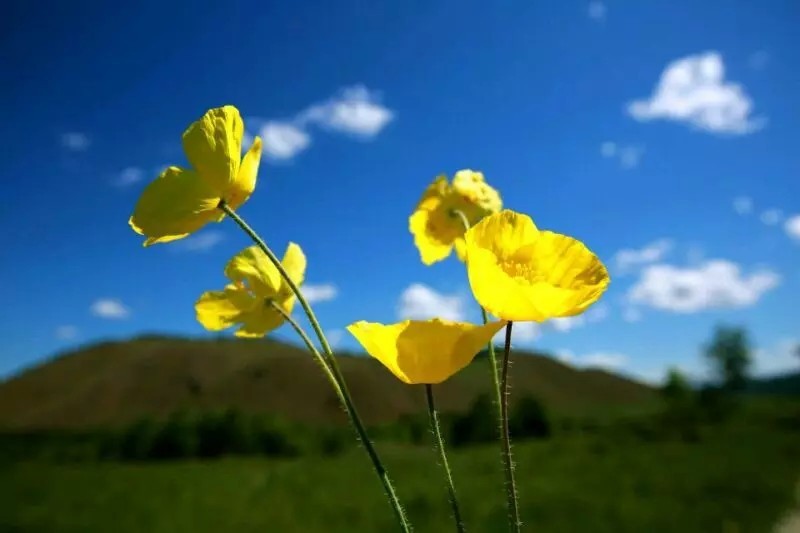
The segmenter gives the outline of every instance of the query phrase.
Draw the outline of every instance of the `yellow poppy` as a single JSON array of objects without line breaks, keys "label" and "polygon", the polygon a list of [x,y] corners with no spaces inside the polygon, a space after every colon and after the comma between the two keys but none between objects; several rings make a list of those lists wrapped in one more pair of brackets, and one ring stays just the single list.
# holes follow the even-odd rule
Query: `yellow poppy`
[{"label": "yellow poppy", "polygon": [[488,214],[499,211],[503,206],[499,193],[485,182],[483,174],[469,170],[461,170],[454,176],[452,185],[448,183],[446,176],[438,176],[425,191],[414,212],[409,218],[409,230],[414,237],[415,245],[418,249],[423,263],[429,265],[442,260],[449,256],[454,246],[459,258],[463,261],[463,237],[466,230],[463,219],[455,212],[460,211],[466,218],[469,225],[473,225]]},{"label": "yellow poppy", "polygon": [[[277,269],[257,246],[251,246],[242,251],[231,259],[225,269],[225,274],[231,281],[223,291],[211,291],[203,293],[195,305],[197,319],[207,330],[220,331],[236,325],[240,326],[235,335],[239,337],[262,337],[270,331],[279,327],[284,321],[283,316],[271,306],[269,302],[274,302],[287,314],[291,313],[296,297],[280,274]],[[297,286],[301,285],[304,279],[306,264],[306,259],[301,247],[290,242],[281,262],[288,275]]]},{"label": "yellow poppy", "polygon": [[550,318],[572,316],[583,312],[600,298],[610,281],[607,270],[601,261],[580,241],[564,235],[537,229],[530,217],[507,209],[485,218],[466,233],[466,243],[468,277],[474,297],[488,312],[504,320],[541,322]]},{"label": "yellow poppy", "polygon": [[196,231],[209,222],[222,220],[224,214],[216,208],[223,199],[232,209],[236,209],[246,201],[254,190],[262,149],[262,140],[256,136],[247,153],[241,157],[244,126],[238,110],[233,105],[208,110],[203,117],[191,125],[184,133],[182,138],[184,151],[192,168],[188,169],[172,166],[163,171],[158,178],[145,188],[128,223],[135,232],[146,237],[143,246],[180,239]]},{"label": "yellow poppy", "polygon": [[437,319],[424,321],[409,320],[389,325],[360,321],[350,325],[346,328],[359,342],[371,356],[377,359],[399,379],[408,384],[435,384],[443,382],[468,365],[478,353],[507,322],[498,321],[479,326],[471,324]]}]

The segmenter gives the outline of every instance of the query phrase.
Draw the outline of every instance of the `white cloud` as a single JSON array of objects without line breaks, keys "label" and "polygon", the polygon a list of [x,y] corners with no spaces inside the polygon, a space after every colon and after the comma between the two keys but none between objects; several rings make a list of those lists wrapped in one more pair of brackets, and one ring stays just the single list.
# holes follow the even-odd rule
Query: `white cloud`
[{"label": "white cloud", "polygon": [[625,322],[634,323],[641,321],[642,317],[640,310],[634,307],[628,307],[623,310],[623,319]]},{"label": "white cloud", "polygon": [[547,321],[543,324],[543,328],[564,333],[591,323],[596,323],[605,320],[609,315],[609,309],[607,304],[601,303],[592,307],[582,315],[566,317],[554,318]]},{"label": "white cloud", "polygon": [[311,122],[326,128],[366,138],[370,138],[376,135],[394,119],[394,113],[380,103],[380,97],[378,93],[372,91],[361,85],[357,85],[341,90],[339,94],[325,102],[311,106],[298,117],[301,123]]},{"label": "white cloud", "polygon": [[674,245],[670,239],[659,239],[648,244],[640,249],[623,249],[617,252],[614,257],[614,261],[618,269],[623,272],[627,272],[633,269],[633,268],[660,261],[671,251]]},{"label": "white cloud", "polygon": [[741,196],[734,199],[733,204],[733,208],[736,213],[740,215],[746,215],[752,213],[754,207],[753,200],[749,197],[745,196]]},{"label": "white cloud", "polygon": [[311,142],[310,135],[302,128],[290,122],[272,121],[268,121],[261,127],[260,132],[263,143],[263,150],[266,157],[273,160],[289,160],[308,148]]},{"label": "white cloud", "polygon": [[565,349],[560,349],[555,352],[555,356],[558,360],[576,367],[591,368],[600,368],[608,370],[617,370],[625,366],[628,361],[628,357],[622,354],[614,352],[594,352],[583,355],[576,355],[573,351]]},{"label": "white cloud", "polygon": [[63,325],[56,328],[55,333],[56,338],[60,340],[71,340],[78,336],[78,330],[75,326],[71,325]]},{"label": "white cloud", "polygon": [[136,183],[142,180],[144,176],[143,170],[137,167],[130,166],[122,170],[115,181],[115,184],[120,187],[127,187]]},{"label": "white cloud", "polygon": [[71,151],[75,151],[75,152],[87,150],[91,144],[91,141],[86,134],[79,132],[68,132],[61,135],[61,143],[63,147]]},{"label": "white cloud", "polygon": [[800,242],[800,214],[791,217],[787,219],[784,226],[785,230],[789,237],[799,242]]},{"label": "white cloud", "polygon": [[664,264],[651,265],[644,270],[639,280],[629,291],[627,297],[630,303],[639,304],[677,313],[693,313],[711,309],[734,308],[741,308],[753,305],[767,292],[778,286],[781,278],[778,274],[764,268],[746,276],[742,274],[739,265],[723,260],[712,260],[695,267],[682,268]]},{"label": "white cloud", "polygon": [[450,320],[463,320],[465,313],[465,302],[461,296],[441,294],[427,286],[419,283],[414,283],[405,289],[401,295],[397,313],[400,320],[409,319],[427,319],[437,317]]},{"label": "white cloud", "polygon": [[125,319],[130,315],[130,311],[123,303],[115,299],[106,298],[102,299],[98,299],[91,305],[90,310],[93,314],[99,317],[109,319]]},{"label": "white cloud", "polygon": [[760,217],[761,222],[767,225],[777,225],[783,218],[783,213],[778,209],[773,208],[763,211]]},{"label": "white cloud", "polygon": [[189,252],[208,252],[219,244],[224,241],[225,237],[223,232],[216,230],[206,230],[176,242],[169,248],[173,250]]},{"label": "white cloud", "polygon": [[[540,324],[533,322],[515,322],[512,327],[512,348],[520,344],[529,344],[540,337],[542,328]],[[505,341],[506,328],[502,328],[492,339],[493,344],[504,347]]]},{"label": "white cloud", "polygon": [[778,342],[772,347],[768,349],[761,348],[754,351],[753,364],[754,362],[754,373],[761,375],[770,375],[800,370],[800,339],[794,338],[787,338]]},{"label": "white cloud", "polygon": [[654,92],[649,99],[637,100],[628,104],[628,113],[637,121],[647,121],[659,119],[682,122],[705,131],[720,134],[746,134],[759,129],[764,123],[764,119],[752,117],[753,103],[740,84],[725,81],[725,68],[720,54],[715,51],[680,58],[667,65]]},{"label": "white cloud", "polygon": [[340,329],[334,329],[326,332],[326,337],[328,341],[330,346],[335,349],[340,346],[345,337],[344,331]]},{"label": "white cloud", "polygon": [[588,16],[594,20],[601,21],[605,19],[607,14],[607,7],[603,2],[595,0],[589,3],[587,10]]},{"label": "white cloud", "polygon": [[632,169],[637,167],[645,151],[644,146],[629,145],[625,145],[610,141],[606,141],[601,144],[600,151],[601,155],[605,158],[618,160],[619,165],[624,169]]},{"label": "white cloud", "polygon": [[[327,100],[312,104],[292,117],[284,120],[263,120],[257,117],[248,117],[247,123],[255,128],[262,139],[265,158],[274,162],[288,161],[309,148],[312,142],[312,132],[314,128],[346,134],[363,139],[369,139],[379,134],[394,118],[395,113],[380,103],[380,95],[361,84],[341,89],[337,94]],[[252,143],[254,136],[253,131],[245,131],[243,149]]]},{"label": "white cloud", "polygon": [[307,284],[300,287],[303,295],[309,303],[316,303],[330,301],[336,298],[338,294],[338,290],[336,286],[332,284]]},{"label": "white cloud", "polygon": [[608,141],[601,143],[601,155],[605,158],[609,158],[614,157],[617,153],[617,146],[615,142]]}]

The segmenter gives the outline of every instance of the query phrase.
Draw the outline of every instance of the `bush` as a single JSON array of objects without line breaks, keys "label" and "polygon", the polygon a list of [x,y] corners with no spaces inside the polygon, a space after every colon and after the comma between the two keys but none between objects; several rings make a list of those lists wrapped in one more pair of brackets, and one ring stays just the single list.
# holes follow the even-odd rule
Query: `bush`
[{"label": "bush", "polygon": [[121,447],[119,454],[121,458],[129,460],[143,460],[151,457],[152,452],[159,429],[158,424],[151,418],[145,417],[133,424],[124,432],[120,441]]},{"label": "bush", "polygon": [[545,438],[550,436],[551,432],[551,424],[547,413],[542,403],[536,398],[532,396],[523,396],[514,406],[509,415],[509,428],[511,435],[515,438]]},{"label": "bush", "polygon": [[454,447],[477,443],[494,442],[498,437],[498,430],[494,407],[488,394],[481,394],[475,398],[466,414],[453,417],[450,428],[450,441]]},{"label": "bush", "polygon": [[186,412],[176,412],[162,425],[154,440],[150,456],[154,459],[173,459],[194,457],[198,449],[197,423]]}]

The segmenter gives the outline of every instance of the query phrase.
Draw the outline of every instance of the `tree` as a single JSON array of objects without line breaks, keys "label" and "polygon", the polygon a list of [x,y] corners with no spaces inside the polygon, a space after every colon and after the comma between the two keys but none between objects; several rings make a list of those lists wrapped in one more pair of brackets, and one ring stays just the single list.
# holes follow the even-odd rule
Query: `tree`
[{"label": "tree", "polygon": [[667,401],[674,402],[682,402],[688,399],[691,395],[691,387],[687,378],[680,370],[675,367],[671,367],[668,371],[664,384],[661,389],[661,393]]},{"label": "tree", "polygon": [[752,362],[751,349],[746,331],[742,328],[736,327],[718,326],[711,341],[705,348],[705,354],[711,363],[723,389],[729,391],[738,391],[744,388],[746,383],[750,366]]}]

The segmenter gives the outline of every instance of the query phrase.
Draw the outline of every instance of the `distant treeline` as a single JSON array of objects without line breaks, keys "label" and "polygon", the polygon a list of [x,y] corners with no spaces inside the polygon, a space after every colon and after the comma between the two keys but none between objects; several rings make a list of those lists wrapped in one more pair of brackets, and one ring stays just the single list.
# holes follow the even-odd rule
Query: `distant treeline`
[{"label": "distant treeline", "polygon": [[[124,428],[116,430],[100,429],[88,432],[51,431],[47,432],[0,432],[0,461],[14,461],[27,459],[65,461],[111,460],[116,461],[150,461],[193,458],[210,459],[233,455],[258,455],[289,458],[304,455],[333,456],[355,445],[354,435],[348,426],[312,427],[261,414],[247,414],[234,408],[221,411],[197,412],[178,411],[164,420],[144,418]],[[663,391],[663,401],[659,406],[634,415],[606,416],[561,416],[554,420],[536,397],[524,396],[511,407],[510,428],[515,441],[534,438],[599,436],[606,440],[632,439],[647,442],[677,439],[686,442],[697,442],[715,425],[735,419],[747,419],[795,431],[800,430],[800,412],[783,413],[776,417],[774,408],[763,411],[742,408],[747,402],[713,387],[695,393],[681,384],[667,384]],[[459,448],[477,444],[497,442],[498,428],[490,396],[480,394],[465,413],[441,415],[448,448]],[[419,445],[432,443],[427,413],[402,416],[396,422],[370,428],[370,435],[374,440]]]}]

